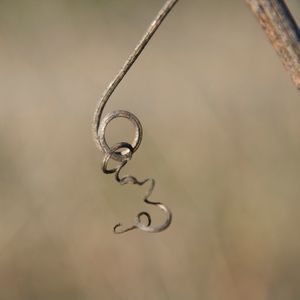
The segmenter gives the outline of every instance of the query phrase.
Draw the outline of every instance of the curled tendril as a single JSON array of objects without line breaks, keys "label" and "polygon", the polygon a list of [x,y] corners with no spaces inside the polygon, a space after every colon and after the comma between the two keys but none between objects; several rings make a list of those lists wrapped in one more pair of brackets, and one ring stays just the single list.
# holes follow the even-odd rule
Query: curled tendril
[{"label": "curled tendril", "polygon": [[[160,225],[153,227],[151,225],[152,221],[151,217],[149,213],[144,211],[139,213],[136,217],[133,225],[129,227],[124,229],[119,228],[123,226],[119,222],[114,228],[114,233],[119,234],[127,232],[135,229],[139,229],[143,231],[154,233],[160,232],[166,229],[170,224],[172,220],[172,214],[170,210],[163,204],[159,202],[155,202],[150,200],[149,199],[154,189],[155,185],[155,179],[150,178],[140,181],[136,177],[129,175],[120,176],[121,171],[129,161],[132,157],[133,149],[131,145],[127,143],[123,142],[117,144],[112,148],[110,153],[105,154],[102,167],[103,172],[107,174],[111,174],[115,173],[115,177],[116,181],[122,185],[131,184],[142,186],[148,182],[150,182],[150,185],[143,199],[146,204],[153,205],[159,208],[166,214],[166,218],[164,223]],[[127,154],[127,159],[120,162],[118,166],[110,169],[108,167],[109,160],[113,157],[113,153],[118,153],[116,152],[121,149],[127,149],[126,156]],[[142,216],[146,217],[147,221],[146,223],[142,221]]]},{"label": "curled tendril", "polygon": [[[115,174],[115,178],[121,185],[132,184],[141,186],[149,182],[150,186],[143,200],[147,204],[155,206],[162,210],[166,216],[165,223],[155,227],[151,226],[151,216],[146,212],[142,212],[137,215],[135,219],[134,224],[130,227],[122,229],[120,223],[114,227],[114,232],[119,234],[130,231],[134,229],[139,229],[148,232],[161,232],[171,225],[172,217],[171,211],[162,203],[149,200],[155,185],[154,179],[150,178],[140,181],[135,177],[128,175],[121,177],[120,172],[132,157],[141,144],[143,131],[141,123],[135,115],[127,111],[121,110],[114,111],[109,113],[102,118],[103,112],[106,104],[117,87],[139,56],[163,21],[175,5],[180,0],[168,0],[153,21],[143,37],[115,78],[109,85],[105,91],[98,104],[94,116],[93,127],[96,144],[105,154],[104,156],[102,169],[105,174]],[[105,134],[108,123],[115,119],[120,117],[129,119],[135,128],[135,136],[133,142],[130,144],[123,142],[117,144],[112,147],[108,145]],[[108,163],[111,158],[119,163],[116,167],[108,168]],[[143,216],[146,217],[146,223],[141,221]]]},{"label": "curled tendril", "polygon": [[[139,228],[137,224],[132,225],[132,226],[125,229],[120,229],[122,230],[118,229],[123,226],[121,225],[123,224],[119,223],[115,225],[113,229],[114,233],[119,234],[127,232],[132,230],[137,229]],[[140,224],[141,222],[141,216],[146,216],[147,220],[146,228],[150,226],[152,221],[151,218],[150,214],[146,212],[142,212],[138,214],[137,217],[139,221]]]}]

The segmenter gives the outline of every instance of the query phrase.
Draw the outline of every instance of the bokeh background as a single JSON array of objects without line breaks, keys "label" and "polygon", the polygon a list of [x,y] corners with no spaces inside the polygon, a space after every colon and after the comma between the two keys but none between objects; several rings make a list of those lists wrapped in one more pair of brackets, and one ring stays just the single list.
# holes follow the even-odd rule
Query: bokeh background
[{"label": "bokeh background", "polygon": [[[100,170],[102,155],[95,146],[92,137],[91,124],[93,112],[100,95],[123,63],[163,4],[164,0],[50,0],[0,0],[0,266],[0,300],[62,299],[95,300],[185,299],[192,300],[300,300],[300,242],[299,237],[300,215],[300,105],[299,96],[256,20],[243,1],[180,1],[112,98],[107,110],[124,109],[134,112],[140,119],[144,128],[144,140],[126,171],[141,178],[149,176],[156,178],[157,184],[153,199],[164,202],[174,211],[173,225],[165,232],[153,235],[136,231],[120,236],[112,235],[112,226],[119,221],[130,225],[138,210],[146,208],[140,201],[145,191],[142,187],[119,186],[112,176],[105,176]],[[109,128],[110,142],[132,140],[133,130],[126,120],[114,121]],[[300,2],[289,0],[296,19],[300,20]]]}]

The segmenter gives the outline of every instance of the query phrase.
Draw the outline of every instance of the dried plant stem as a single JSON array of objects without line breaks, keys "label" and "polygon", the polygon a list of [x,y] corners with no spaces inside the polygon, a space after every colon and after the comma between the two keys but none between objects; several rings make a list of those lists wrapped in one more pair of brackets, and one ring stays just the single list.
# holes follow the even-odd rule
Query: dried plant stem
[{"label": "dried plant stem", "polygon": [[154,34],[175,5],[179,0],[167,0],[165,4],[149,27],[144,35],[125,63],[116,76],[106,89],[103,94],[98,104],[94,115],[93,126],[94,135],[97,146],[102,150],[102,149],[98,133],[99,128],[102,114],[104,107],[116,88],[120,83],[137,59],[149,42]]},{"label": "dried plant stem", "polygon": [[[114,228],[114,233],[118,234],[127,232],[135,229],[139,229],[146,232],[156,233],[163,231],[169,227],[172,221],[172,213],[165,205],[160,202],[154,202],[149,199],[155,185],[154,179],[150,178],[140,181],[135,177],[130,175],[120,176],[120,172],[125,165],[131,160],[132,156],[139,146],[142,139],[142,125],[136,116],[130,112],[123,110],[118,110],[108,113],[102,118],[103,111],[106,104],[117,87],[138,58],[164,20],[179,0],[167,0],[165,4],[153,21],[140,41],[116,76],[106,89],[103,94],[96,108],[93,123],[93,130],[97,146],[105,153],[102,169],[105,174],[111,174],[115,173],[116,180],[122,185],[126,184],[143,185],[150,181],[150,186],[143,200],[146,204],[155,206],[164,212],[165,219],[162,224],[155,226],[151,226],[151,217],[149,213],[145,211],[140,212],[136,217],[133,225],[124,229],[119,222]],[[107,144],[105,134],[108,123],[114,119],[120,117],[129,119],[135,127],[136,134],[131,145],[125,142],[118,143],[111,147]],[[120,162],[118,166],[112,169],[108,169],[108,163],[110,159]],[[143,222],[142,217],[146,219],[146,223]]]},{"label": "dried plant stem", "polygon": [[245,0],[247,2],[258,19],[262,27],[266,33],[272,45],[279,56],[284,66],[289,73],[296,87],[300,92],[300,32],[298,27],[284,0]]}]

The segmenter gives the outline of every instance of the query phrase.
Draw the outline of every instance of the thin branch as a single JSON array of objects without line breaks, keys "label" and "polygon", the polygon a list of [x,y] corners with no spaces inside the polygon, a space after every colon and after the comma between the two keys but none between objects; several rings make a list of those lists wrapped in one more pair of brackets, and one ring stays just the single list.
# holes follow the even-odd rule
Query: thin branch
[{"label": "thin branch", "polygon": [[284,66],[289,73],[296,87],[300,92],[300,32],[298,27],[284,0],[245,0],[247,2],[258,19],[262,27],[266,33],[272,45],[279,56]]},{"label": "thin branch", "polygon": [[137,59],[149,42],[154,34],[175,5],[179,0],[167,0],[165,4],[149,27],[146,32],[121,69],[114,79],[109,85],[103,94],[98,104],[94,115],[93,126],[94,135],[97,146],[102,150],[102,149],[98,133],[99,128],[101,119],[102,113],[107,102],[114,91],[119,84],[133,65]]}]

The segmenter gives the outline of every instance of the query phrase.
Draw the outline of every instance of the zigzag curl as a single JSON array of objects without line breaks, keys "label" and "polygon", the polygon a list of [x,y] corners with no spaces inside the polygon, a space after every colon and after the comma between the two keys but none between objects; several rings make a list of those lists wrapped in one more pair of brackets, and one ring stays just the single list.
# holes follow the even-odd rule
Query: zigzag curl
[{"label": "zigzag curl", "polygon": [[[172,214],[170,210],[165,205],[160,202],[156,202],[149,200],[155,186],[155,180],[152,178],[148,178],[142,181],[131,175],[120,175],[121,170],[124,168],[131,159],[134,151],[133,147],[129,143],[121,142],[112,147],[110,152],[105,154],[102,165],[102,169],[105,174],[115,174],[115,178],[121,185],[132,184],[142,186],[148,182],[150,183],[149,189],[145,195],[143,200],[146,204],[153,205],[161,209],[166,215],[166,219],[164,223],[155,227],[151,226],[152,221],[151,217],[149,213],[145,211],[140,212],[136,217],[133,225],[127,228],[123,229],[121,223],[116,224],[113,229],[114,233],[119,234],[127,232],[135,229],[139,229],[143,231],[151,233],[155,233],[160,232],[168,228],[172,221]],[[108,168],[108,164],[113,155],[122,152],[116,152],[121,149],[126,149],[126,159],[120,162],[119,165],[111,169]],[[146,223],[142,222],[142,217],[146,217]]]},{"label": "zigzag curl", "polygon": [[[147,45],[161,24],[179,0],[167,0],[165,4],[155,18],[140,41],[116,76],[106,89],[100,99],[95,111],[93,123],[93,129],[95,140],[97,145],[105,154],[102,168],[104,173],[111,174],[115,173],[115,178],[121,185],[128,184],[144,185],[146,182],[150,182],[150,187],[144,198],[145,204],[153,205],[161,209],[166,215],[166,219],[164,223],[155,227],[151,226],[151,216],[146,212],[142,212],[137,215],[132,226],[125,229],[121,229],[121,224],[117,224],[114,228],[114,233],[123,233],[135,229],[139,229],[148,232],[160,232],[168,228],[172,220],[172,216],[171,212],[166,206],[159,202],[150,201],[149,198],[153,191],[155,184],[154,179],[150,178],[140,181],[133,176],[128,175],[121,177],[119,173],[132,157],[133,153],[138,149],[142,139],[142,127],[140,122],[136,116],[129,112],[120,110],[109,113],[101,120],[104,109],[108,101],[115,90]],[[105,135],[106,127],[110,121],[120,117],[127,118],[132,122],[135,128],[135,137],[131,145],[123,142],[115,145],[114,147],[110,148],[106,141]],[[120,162],[118,166],[112,169],[108,169],[108,163],[110,159]],[[142,223],[142,217],[146,217],[147,223]],[[122,149],[124,151],[117,151]]]}]

